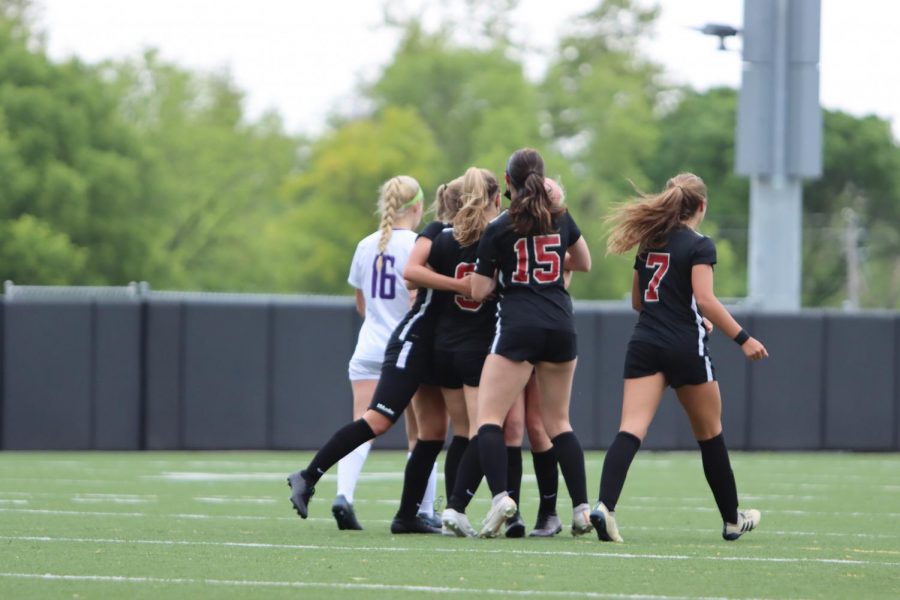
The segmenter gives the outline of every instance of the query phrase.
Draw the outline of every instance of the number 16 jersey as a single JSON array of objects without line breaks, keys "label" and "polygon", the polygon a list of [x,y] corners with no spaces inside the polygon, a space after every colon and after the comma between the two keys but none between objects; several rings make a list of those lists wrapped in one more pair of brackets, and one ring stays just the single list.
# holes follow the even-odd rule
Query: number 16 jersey
[{"label": "number 16 jersey", "polygon": [[489,277],[499,270],[498,285],[500,300],[497,311],[498,328],[532,327],[562,331],[574,332],[572,300],[565,288],[563,273],[565,253],[581,236],[581,232],[567,210],[557,218],[555,223],[556,231],[545,235],[523,235],[515,232],[509,214],[504,212],[489,224],[479,242],[475,273]]},{"label": "number 16 jersey", "polygon": [[701,356],[705,354],[708,337],[702,321],[702,316],[693,294],[692,279],[692,267],[696,264],[714,265],[716,261],[716,249],[712,240],[687,227],[680,227],[671,231],[664,247],[650,248],[636,257],[634,267],[638,275],[642,309],[631,340],[664,347],[696,351]]},{"label": "number 16 jersey", "polygon": [[414,231],[403,229],[394,229],[378,269],[380,230],[359,241],[351,264],[348,283],[361,291],[365,301],[365,319],[360,330],[353,359],[380,362],[384,359],[385,348],[394,329],[410,308],[410,296],[403,279],[403,271],[417,236]]}]

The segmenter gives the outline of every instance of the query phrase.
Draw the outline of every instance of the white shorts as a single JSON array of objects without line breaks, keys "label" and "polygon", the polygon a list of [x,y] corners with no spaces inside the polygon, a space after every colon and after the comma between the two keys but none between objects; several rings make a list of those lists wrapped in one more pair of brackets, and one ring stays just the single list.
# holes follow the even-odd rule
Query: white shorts
[{"label": "white shorts", "polygon": [[348,372],[350,381],[369,380],[379,380],[382,367],[382,361],[378,360],[370,360],[353,357],[349,363]]}]

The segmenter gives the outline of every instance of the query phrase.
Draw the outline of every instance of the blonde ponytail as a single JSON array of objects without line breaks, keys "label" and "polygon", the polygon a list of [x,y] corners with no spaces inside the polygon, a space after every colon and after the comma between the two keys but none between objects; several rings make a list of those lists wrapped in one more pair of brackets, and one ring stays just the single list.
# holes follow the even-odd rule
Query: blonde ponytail
[{"label": "blonde ponytail", "polygon": [[381,186],[378,206],[381,217],[379,228],[381,234],[378,245],[379,256],[375,267],[380,271],[382,264],[382,257],[390,241],[395,220],[406,212],[413,205],[421,192],[421,187],[415,179],[408,176],[402,175],[391,178]]},{"label": "blonde ponytail", "polygon": [[478,240],[488,223],[487,209],[499,190],[499,186],[495,177],[489,170],[470,167],[463,176],[462,189],[462,206],[453,219],[453,231],[454,237],[462,247],[469,246]]}]

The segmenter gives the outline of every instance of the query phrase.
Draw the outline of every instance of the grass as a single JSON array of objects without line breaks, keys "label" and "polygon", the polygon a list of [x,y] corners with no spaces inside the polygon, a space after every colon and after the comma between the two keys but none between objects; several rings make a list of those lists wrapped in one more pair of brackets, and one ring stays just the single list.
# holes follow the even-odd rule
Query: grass
[{"label": "grass", "polygon": [[[731,544],[721,540],[718,516],[695,453],[640,453],[634,464],[616,515],[626,544],[602,544],[593,536],[574,539],[566,533],[550,540],[473,540],[427,536],[391,536],[387,526],[398,504],[404,453],[372,452],[357,491],[356,506],[364,532],[337,532],[329,511],[336,484],[331,476],[320,482],[308,521],[302,521],[291,511],[284,476],[305,462],[308,453],[0,453],[0,598],[339,598],[396,599],[437,597],[634,598],[897,598],[900,581],[900,454],[734,454],[732,458],[743,505],[763,510],[762,528]],[[527,456],[522,509],[530,526],[533,521],[537,495]],[[603,453],[588,453],[589,496],[595,497]],[[488,510],[484,485],[468,512],[475,522]],[[570,503],[560,501],[561,516],[568,527]]]}]

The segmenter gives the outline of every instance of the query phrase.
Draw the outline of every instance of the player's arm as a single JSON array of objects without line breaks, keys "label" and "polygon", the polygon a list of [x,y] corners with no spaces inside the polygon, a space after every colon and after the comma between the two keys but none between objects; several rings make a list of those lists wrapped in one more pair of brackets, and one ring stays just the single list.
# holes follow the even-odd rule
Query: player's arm
[{"label": "player's arm", "polygon": [[634,271],[631,293],[631,304],[633,309],[638,312],[641,312],[643,306],[641,296],[639,275],[637,271]]},{"label": "player's arm", "polygon": [[496,286],[496,277],[490,277],[476,273],[471,274],[469,278],[471,281],[471,298],[476,301],[481,302],[488,298],[494,290]]},{"label": "player's arm", "polygon": [[564,263],[564,270],[572,271],[589,272],[592,266],[590,251],[582,235],[576,242],[569,247],[566,253]]},{"label": "player's arm", "polygon": [[357,288],[355,291],[355,297],[356,309],[358,313],[361,317],[365,317],[366,307],[365,298],[362,290]]},{"label": "player's arm", "polygon": [[[692,266],[691,277],[694,296],[698,306],[704,315],[727,336],[733,339],[744,330],[716,297],[713,290],[713,269],[711,264],[696,264]],[[750,336],[740,347],[748,359],[757,360],[768,356],[767,350],[762,343]]]},{"label": "player's arm", "polygon": [[408,282],[407,287],[423,287],[438,290],[451,291],[466,296],[470,295],[469,285],[465,278],[459,279],[439,274],[432,270],[427,263],[433,242],[426,237],[418,237],[407,261],[403,274],[404,279]]}]

